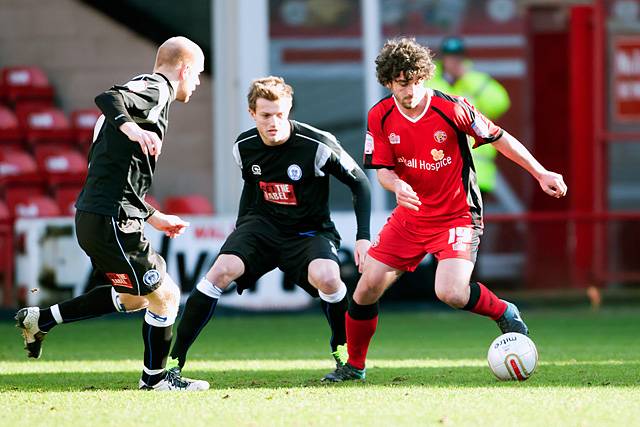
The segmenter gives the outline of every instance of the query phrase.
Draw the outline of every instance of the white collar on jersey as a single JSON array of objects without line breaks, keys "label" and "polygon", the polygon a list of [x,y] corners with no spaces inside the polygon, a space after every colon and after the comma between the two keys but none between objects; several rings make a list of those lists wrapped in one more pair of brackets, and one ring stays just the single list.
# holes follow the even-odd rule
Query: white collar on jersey
[{"label": "white collar on jersey", "polygon": [[425,115],[429,108],[431,100],[433,96],[433,90],[429,87],[425,96],[428,96],[427,102],[424,109],[421,114],[414,118],[412,118],[403,113],[401,106],[398,103],[397,99],[392,94],[392,97],[395,103],[399,113],[408,120],[413,123],[417,122]]}]

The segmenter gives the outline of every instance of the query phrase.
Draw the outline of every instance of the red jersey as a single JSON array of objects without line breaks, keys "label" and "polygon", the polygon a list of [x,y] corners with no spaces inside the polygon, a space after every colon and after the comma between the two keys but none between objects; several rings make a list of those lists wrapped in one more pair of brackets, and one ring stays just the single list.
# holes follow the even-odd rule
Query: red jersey
[{"label": "red jersey", "polygon": [[434,90],[429,103],[422,114],[414,119],[401,113],[394,96],[386,97],[369,110],[364,155],[364,168],[384,168],[393,169],[399,177],[413,188],[422,203],[418,212],[402,207],[396,208],[396,214],[429,223],[440,223],[467,216],[477,224],[482,224],[482,202],[471,154],[466,135],[475,138],[474,148],[486,143],[494,142],[502,136],[504,131],[480,113],[465,98],[453,96]]}]

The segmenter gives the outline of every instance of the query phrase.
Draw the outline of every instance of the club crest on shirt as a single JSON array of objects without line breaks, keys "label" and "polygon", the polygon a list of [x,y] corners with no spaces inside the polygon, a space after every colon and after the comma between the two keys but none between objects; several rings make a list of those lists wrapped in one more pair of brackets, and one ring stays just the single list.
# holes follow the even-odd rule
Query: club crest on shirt
[{"label": "club crest on shirt", "polygon": [[432,149],[431,152],[431,154],[435,162],[442,160],[444,158],[444,154],[443,150]]},{"label": "club crest on shirt", "polygon": [[439,130],[435,132],[433,136],[435,141],[439,143],[442,143],[446,141],[447,137],[447,136],[446,132],[442,130]]},{"label": "club crest on shirt", "polygon": [[259,165],[255,165],[255,164],[251,166],[251,170],[254,175],[261,175],[261,169]]},{"label": "club crest on shirt", "polygon": [[150,286],[154,285],[159,282],[161,276],[159,271],[155,269],[151,269],[147,271],[146,271],[144,275],[143,276],[143,280],[146,285]]},{"label": "club crest on shirt", "polygon": [[295,181],[299,181],[302,176],[302,171],[300,167],[296,164],[293,164],[288,167],[287,172],[289,178]]},{"label": "club crest on shirt", "polygon": [[389,139],[390,144],[391,144],[395,145],[400,144],[400,136],[392,132],[393,133],[390,133],[388,137]]}]

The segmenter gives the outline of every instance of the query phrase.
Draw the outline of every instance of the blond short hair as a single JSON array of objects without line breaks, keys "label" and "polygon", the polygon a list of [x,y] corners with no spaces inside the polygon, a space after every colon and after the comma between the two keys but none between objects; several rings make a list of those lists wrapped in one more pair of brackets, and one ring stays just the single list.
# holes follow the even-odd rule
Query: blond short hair
[{"label": "blond short hair", "polygon": [[251,83],[247,97],[249,109],[252,111],[256,111],[256,103],[258,98],[263,98],[270,101],[276,101],[282,98],[293,98],[293,90],[291,86],[285,83],[284,78],[273,76],[269,76],[253,80]]}]

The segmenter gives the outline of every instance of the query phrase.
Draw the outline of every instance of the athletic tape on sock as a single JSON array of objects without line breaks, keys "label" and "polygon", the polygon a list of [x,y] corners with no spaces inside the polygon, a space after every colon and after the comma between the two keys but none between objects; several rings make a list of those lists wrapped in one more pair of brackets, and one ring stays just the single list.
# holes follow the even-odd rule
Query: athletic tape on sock
[{"label": "athletic tape on sock", "polygon": [[121,302],[119,294],[116,292],[114,288],[111,288],[111,291],[112,301],[115,308],[117,312],[125,313],[127,312],[126,308]]},{"label": "athletic tape on sock", "polygon": [[143,364],[143,370],[146,374],[151,375],[157,375],[163,372],[165,370],[163,369],[149,369],[145,366]]},{"label": "athletic tape on sock", "polygon": [[347,292],[347,288],[345,284],[341,282],[339,287],[337,291],[331,294],[326,294],[318,290],[320,298],[324,301],[328,303],[336,303],[342,301],[345,296]]},{"label": "athletic tape on sock", "polygon": [[146,323],[152,326],[161,327],[166,327],[170,326],[174,324],[177,316],[177,312],[173,312],[163,315],[165,316],[154,313],[147,308],[144,319]]},{"label": "athletic tape on sock", "polygon": [[219,299],[221,296],[223,291],[219,288],[210,282],[210,281],[203,277],[196,286],[197,290],[211,298]]},{"label": "athletic tape on sock", "polygon": [[58,304],[56,304],[50,307],[51,313],[53,317],[57,324],[59,324],[63,323],[63,319],[60,312]]}]

